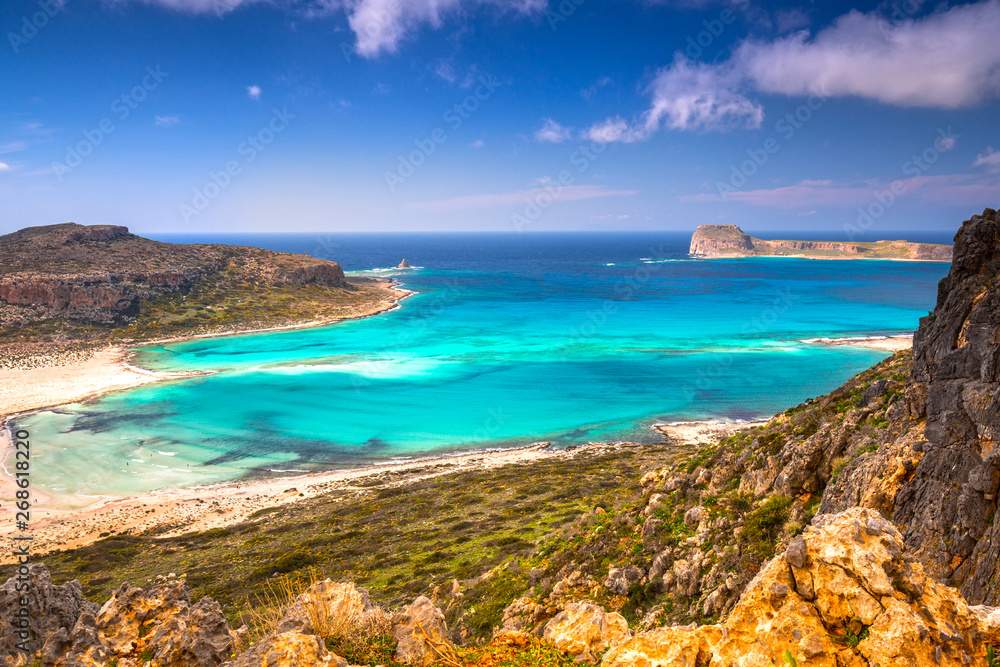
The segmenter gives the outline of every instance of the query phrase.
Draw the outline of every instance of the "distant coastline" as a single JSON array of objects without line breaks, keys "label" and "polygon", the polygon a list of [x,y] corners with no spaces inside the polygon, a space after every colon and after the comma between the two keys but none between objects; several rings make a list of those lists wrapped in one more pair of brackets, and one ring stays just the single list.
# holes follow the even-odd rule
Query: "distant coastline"
[{"label": "distant coastline", "polygon": [[953,249],[950,245],[927,243],[916,243],[903,240],[868,242],[850,242],[791,240],[766,240],[752,237],[735,225],[700,225],[692,236],[689,252],[691,256],[711,258],[773,257],[838,260],[861,259],[872,259],[906,261],[951,262]]}]

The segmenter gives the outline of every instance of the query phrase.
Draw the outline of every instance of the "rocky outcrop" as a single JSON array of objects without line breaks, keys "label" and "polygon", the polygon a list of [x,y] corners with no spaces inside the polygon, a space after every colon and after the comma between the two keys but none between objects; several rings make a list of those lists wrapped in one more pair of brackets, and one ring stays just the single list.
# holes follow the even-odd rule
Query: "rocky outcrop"
[{"label": "rocky outcrop", "polygon": [[610,647],[616,646],[629,639],[631,635],[626,620],[618,613],[609,613],[601,606],[586,602],[577,602],[569,605],[545,625],[543,636],[557,648],[579,661],[595,664],[601,653]]},{"label": "rocky outcrop", "polygon": [[438,661],[451,646],[443,614],[427,597],[421,596],[392,619],[392,635],[397,643],[394,659],[402,663],[422,667],[426,667]]},{"label": "rocky outcrop", "polygon": [[1000,340],[996,334],[1000,328],[1000,223],[994,210],[989,209],[965,222],[955,237],[955,258],[948,276],[941,281],[934,313],[922,319],[914,340],[913,372],[906,393],[909,413],[914,420],[926,420],[926,443],[914,473],[895,499],[893,518],[903,530],[907,545],[916,552],[931,573],[959,587],[971,602],[1000,603],[1000,518],[997,514],[1000,485]]},{"label": "rocky outcrop", "polygon": [[879,241],[871,243],[858,243],[823,241],[783,240],[765,240],[752,237],[735,225],[700,225],[693,234],[689,250],[690,255],[709,257],[739,257],[785,255],[798,255],[828,258],[864,258],[905,259],[939,261],[950,261],[952,256],[952,246],[901,241]]},{"label": "rocky outcrop", "polygon": [[780,555],[771,560],[751,582],[724,624],[689,628],[665,628],[642,633],[611,648],[601,663],[607,667],[650,665],[726,667],[801,664],[820,667],[852,665],[963,667],[970,664],[985,664],[986,645],[1000,641],[996,608],[969,607],[957,590],[935,582],[915,559],[904,554],[903,537],[891,523],[871,509],[853,508],[838,514],[821,517]]},{"label": "rocky outcrop", "polygon": [[754,239],[744,232],[737,225],[699,225],[692,237],[688,254],[709,257],[726,255],[731,256],[743,256],[750,253],[754,250]]},{"label": "rocky outcrop", "polygon": [[[230,657],[237,644],[237,635],[229,627],[218,603],[206,597],[192,605],[185,583],[171,580],[146,591],[123,584],[101,608],[83,599],[79,581],[55,587],[44,565],[31,565],[28,594],[31,636],[26,654],[16,644],[16,623],[4,624],[0,637],[0,665],[14,665],[20,656],[35,656],[40,667],[97,667],[117,658],[120,667],[146,662],[156,667],[216,667]],[[17,577],[13,577],[0,588],[0,614],[6,619],[16,620],[20,603]]]},{"label": "rocky outcrop", "polygon": [[[84,599],[79,581],[74,581],[58,586],[54,585],[47,569],[40,564],[27,565],[27,576],[16,575],[4,583],[0,590],[0,617],[3,621],[0,625],[0,655],[13,655],[18,644],[26,641],[30,652],[38,651],[57,635],[68,635],[83,615],[93,617],[98,611],[98,606]],[[25,626],[30,626],[30,636],[24,636]],[[27,605],[22,606],[22,597],[26,597]],[[20,609],[26,608],[27,619]]]}]

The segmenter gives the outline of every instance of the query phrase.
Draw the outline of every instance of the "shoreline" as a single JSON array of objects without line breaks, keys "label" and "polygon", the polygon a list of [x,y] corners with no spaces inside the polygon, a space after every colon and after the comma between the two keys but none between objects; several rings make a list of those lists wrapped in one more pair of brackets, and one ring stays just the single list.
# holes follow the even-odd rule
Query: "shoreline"
[{"label": "shoreline", "polygon": [[[270,327],[228,330],[177,336],[99,348],[82,360],[60,363],[60,353],[44,353],[35,358],[51,363],[26,368],[20,367],[0,368],[0,423],[5,429],[9,420],[49,408],[93,399],[117,391],[155,382],[210,374],[215,371],[154,371],[130,363],[135,348],[201,339],[322,327],[346,321],[364,319],[389,312],[401,307],[399,302],[416,293],[394,284],[388,284],[385,290],[399,294],[389,303],[380,303],[376,309],[353,316],[321,319]],[[98,374],[88,386],[85,377],[110,366],[116,373]],[[16,385],[30,388],[26,399],[22,391],[15,391],[9,388]],[[35,388],[39,381],[48,385],[40,390]],[[54,380],[59,380],[58,387],[51,386]],[[126,374],[131,376],[127,379],[120,376]],[[58,378],[50,377],[61,372]],[[93,363],[100,357],[101,363]]]},{"label": "shoreline", "polygon": [[[108,394],[158,382],[210,375],[215,371],[157,371],[146,369],[132,363],[134,353],[139,347],[208,338],[311,328],[330,325],[345,321],[371,317],[400,308],[400,301],[416,293],[395,283],[382,281],[388,301],[380,301],[372,308],[356,315],[308,321],[271,327],[229,330],[185,335],[100,348],[87,353],[53,352],[43,353],[29,359],[30,363],[22,363],[0,368],[0,498],[13,499],[16,488],[13,477],[7,469],[7,462],[13,449],[13,420],[62,405],[93,400]],[[48,502],[51,496],[33,489],[35,501]]]},{"label": "shoreline", "polygon": [[897,352],[912,348],[913,334],[894,334],[892,335],[883,335],[848,337],[800,339],[796,342],[827,347],[855,347],[892,352]]},{"label": "shoreline", "polygon": [[952,260],[917,259],[913,258],[881,257],[827,256],[792,255],[702,255],[692,254],[688,256],[693,259],[706,260],[728,259],[779,258],[819,260],[830,260],[834,261],[843,260],[895,261],[901,262],[942,263],[951,264]]},{"label": "shoreline", "polygon": [[[124,497],[107,497],[82,509],[34,508],[32,521],[33,553],[37,555],[84,546],[110,534],[150,535],[168,537],[226,527],[244,522],[257,512],[332,493],[363,494],[375,483],[397,486],[456,472],[481,471],[510,464],[527,464],[551,458],[571,459],[582,455],[613,450],[620,446],[642,446],[628,443],[596,443],[570,448],[552,448],[550,440],[508,449],[478,450],[420,457],[409,461],[370,464],[361,467],[158,491]],[[767,423],[763,421],[747,422],[702,421],[652,425],[669,443],[678,448],[701,446],[719,434],[724,437],[741,430]],[[0,564],[10,564],[15,528],[12,521],[0,526],[0,547],[5,550]]]}]

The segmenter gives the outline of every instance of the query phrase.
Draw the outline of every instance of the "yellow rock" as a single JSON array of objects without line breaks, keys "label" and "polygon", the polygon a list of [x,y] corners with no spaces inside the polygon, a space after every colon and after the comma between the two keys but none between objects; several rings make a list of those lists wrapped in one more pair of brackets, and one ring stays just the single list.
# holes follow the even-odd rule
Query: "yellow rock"
[{"label": "yellow rock", "polygon": [[785,652],[802,667],[963,667],[985,663],[986,644],[1000,642],[1000,609],[968,606],[958,591],[928,578],[920,564],[903,554],[903,539],[896,527],[871,509],[853,508],[835,515],[820,516],[803,536],[792,541],[785,552],[766,564],[746,589],[724,625],[695,628],[668,628],[641,633],[606,653],[603,667],[754,667],[790,667]]},{"label": "yellow rock", "polygon": [[596,663],[599,654],[609,647],[613,647],[629,639],[631,635],[626,621],[620,614],[607,612],[600,606],[586,602],[576,602],[569,605],[560,613],[549,621],[544,628],[544,637],[554,644],[558,649],[581,661]]}]

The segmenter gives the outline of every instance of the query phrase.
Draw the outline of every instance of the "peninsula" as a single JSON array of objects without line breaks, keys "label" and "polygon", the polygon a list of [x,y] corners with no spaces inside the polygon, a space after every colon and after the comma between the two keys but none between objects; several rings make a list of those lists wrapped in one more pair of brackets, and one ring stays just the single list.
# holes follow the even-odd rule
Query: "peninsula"
[{"label": "peninsula", "polygon": [[245,246],[164,243],[134,235],[124,226],[64,224],[29,227],[0,238],[0,373],[0,417],[79,400],[177,375],[140,370],[127,363],[127,347],[140,343],[324,324],[376,314],[394,307],[409,292],[396,288],[390,279],[347,277],[338,263],[302,254],[289,254]]},{"label": "peninsula", "polygon": [[735,225],[700,225],[693,234],[689,251],[691,255],[713,258],[720,257],[753,257],[774,256],[801,257],[817,259],[894,259],[950,262],[952,258],[952,245],[917,243],[900,240],[895,241],[859,242],[810,241],[800,240],[765,240],[752,237]]}]

